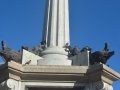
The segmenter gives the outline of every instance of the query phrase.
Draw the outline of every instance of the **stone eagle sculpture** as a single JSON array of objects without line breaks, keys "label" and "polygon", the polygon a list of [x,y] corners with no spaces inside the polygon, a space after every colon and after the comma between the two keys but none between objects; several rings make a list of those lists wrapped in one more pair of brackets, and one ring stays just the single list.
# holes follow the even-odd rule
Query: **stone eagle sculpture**
[{"label": "stone eagle sculpture", "polygon": [[2,48],[0,51],[0,56],[4,58],[5,60],[5,62],[7,62],[11,60],[14,60],[16,62],[21,62],[21,55],[22,57],[21,53],[9,48],[7,48],[7,46],[5,42],[6,41],[3,41],[1,42]]},{"label": "stone eagle sculpture", "polygon": [[71,47],[67,42],[65,46],[62,47],[65,48],[65,51],[68,52],[68,57],[71,57],[79,54],[80,52],[80,48],[76,46],[75,47]]},{"label": "stone eagle sculpture", "polygon": [[114,55],[114,51],[109,51],[108,46],[108,44],[106,42],[104,48],[102,51],[97,51],[90,54],[90,64],[92,64],[92,65],[96,63],[101,63],[106,64],[108,60],[109,58],[110,60],[110,57]]},{"label": "stone eagle sculpture", "polygon": [[39,44],[41,45],[38,45],[32,48],[24,46],[22,46],[22,49],[24,49],[35,54],[39,56],[42,56],[42,53],[40,53],[46,49],[46,41],[43,41]]}]

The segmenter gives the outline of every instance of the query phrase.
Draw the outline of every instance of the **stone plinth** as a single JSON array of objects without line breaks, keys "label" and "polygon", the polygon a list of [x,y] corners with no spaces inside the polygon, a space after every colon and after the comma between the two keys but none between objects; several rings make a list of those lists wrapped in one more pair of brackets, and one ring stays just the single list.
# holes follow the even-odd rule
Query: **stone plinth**
[{"label": "stone plinth", "polygon": [[50,47],[46,49],[43,53],[44,54],[42,58],[44,58],[39,60],[38,61],[38,65],[71,65],[72,64],[72,60],[68,60],[67,52],[64,51],[66,50],[59,48],[61,47]]},{"label": "stone plinth", "polygon": [[[82,66],[66,66],[46,65],[48,66],[44,65],[40,66],[41,65],[35,66],[37,65],[28,65],[24,66],[20,64],[13,62],[9,62],[8,65],[4,66],[0,71],[0,72],[4,75],[0,76],[1,83],[0,90],[8,90],[9,87],[10,89],[11,90],[28,90],[31,88],[57,88],[63,88],[63,90],[66,88],[66,90],[74,90],[74,88],[81,88],[81,90],[113,90],[112,87],[113,81],[120,79],[120,74],[116,72],[110,68],[105,65],[101,64],[95,65],[90,67]],[[7,89],[4,89],[5,88]]]}]

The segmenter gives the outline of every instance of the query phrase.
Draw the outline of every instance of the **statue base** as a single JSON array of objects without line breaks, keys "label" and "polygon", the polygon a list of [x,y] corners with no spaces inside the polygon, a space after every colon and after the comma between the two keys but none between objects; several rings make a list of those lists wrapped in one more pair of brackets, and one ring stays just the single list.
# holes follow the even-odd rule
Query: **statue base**
[{"label": "statue base", "polygon": [[38,60],[38,65],[70,65],[71,67],[72,61],[73,60],[69,60],[67,54],[67,52],[65,52],[64,48],[56,47],[50,47],[46,49],[43,53],[43,58],[42,56],[43,59]]}]

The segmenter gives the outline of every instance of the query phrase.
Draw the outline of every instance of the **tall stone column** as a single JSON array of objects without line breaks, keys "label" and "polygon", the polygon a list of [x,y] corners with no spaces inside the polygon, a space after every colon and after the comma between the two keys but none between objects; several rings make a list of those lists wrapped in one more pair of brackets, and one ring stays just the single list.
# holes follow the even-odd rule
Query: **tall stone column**
[{"label": "tall stone column", "polygon": [[69,28],[69,13],[68,4],[68,0],[47,0],[46,11],[45,16],[45,20],[43,34],[43,41],[46,41],[46,45],[47,49],[43,52],[43,55],[44,61],[39,60],[38,63],[39,64],[43,64],[47,65],[45,64],[52,65],[71,65],[71,60],[68,60],[67,51],[66,53],[63,47],[66,43],[70,43]]},{"label": "tall stone column", "polygon": [[68,4],[68,0],[47,0],[46,13],[44,26],[43,41],[46,41],[47,45],[47,47],[60,47],[62,48],[66,43],[70,43],[69,36],[69,17]]}]

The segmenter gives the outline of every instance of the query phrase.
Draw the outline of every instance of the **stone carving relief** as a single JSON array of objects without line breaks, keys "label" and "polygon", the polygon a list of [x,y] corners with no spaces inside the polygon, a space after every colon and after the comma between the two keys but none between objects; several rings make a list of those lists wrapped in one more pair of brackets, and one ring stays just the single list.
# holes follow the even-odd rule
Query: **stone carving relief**
[{"label": "stone carving relief", "polygon": [[113,90],[113,87],[110,85],[104,82],[100,81],[97,82],[88,84],[85,89],[86,90]]},{"label": "stone carving relief", "polygon": [[9,79],[5,81],[0,84],[0,90],[18,90],[18,82],[14,80],[10,79]]},{"label": "stone carving relief", "polygon": [[90,54],[90,64],[92,65],[96,63],[101,63],[106,64],[109,59],[113,56],[115,52],[113,51],[109,51],[108,44],[109,43],[105,43],[105,45],[103,49],[104,50],[92,52]]},{"label": "stone carving relief", "polygon": [[0,56],[4,58],[5,59],[5,63],[10,62],[8,61],[14,60],[16,62],[20,63],[21,61],[21,54],[22,56],[21,52],[15,50],[7,47],[6,42],[4,41],[1,42],[2,48],[1,50],[0,48]]}]

